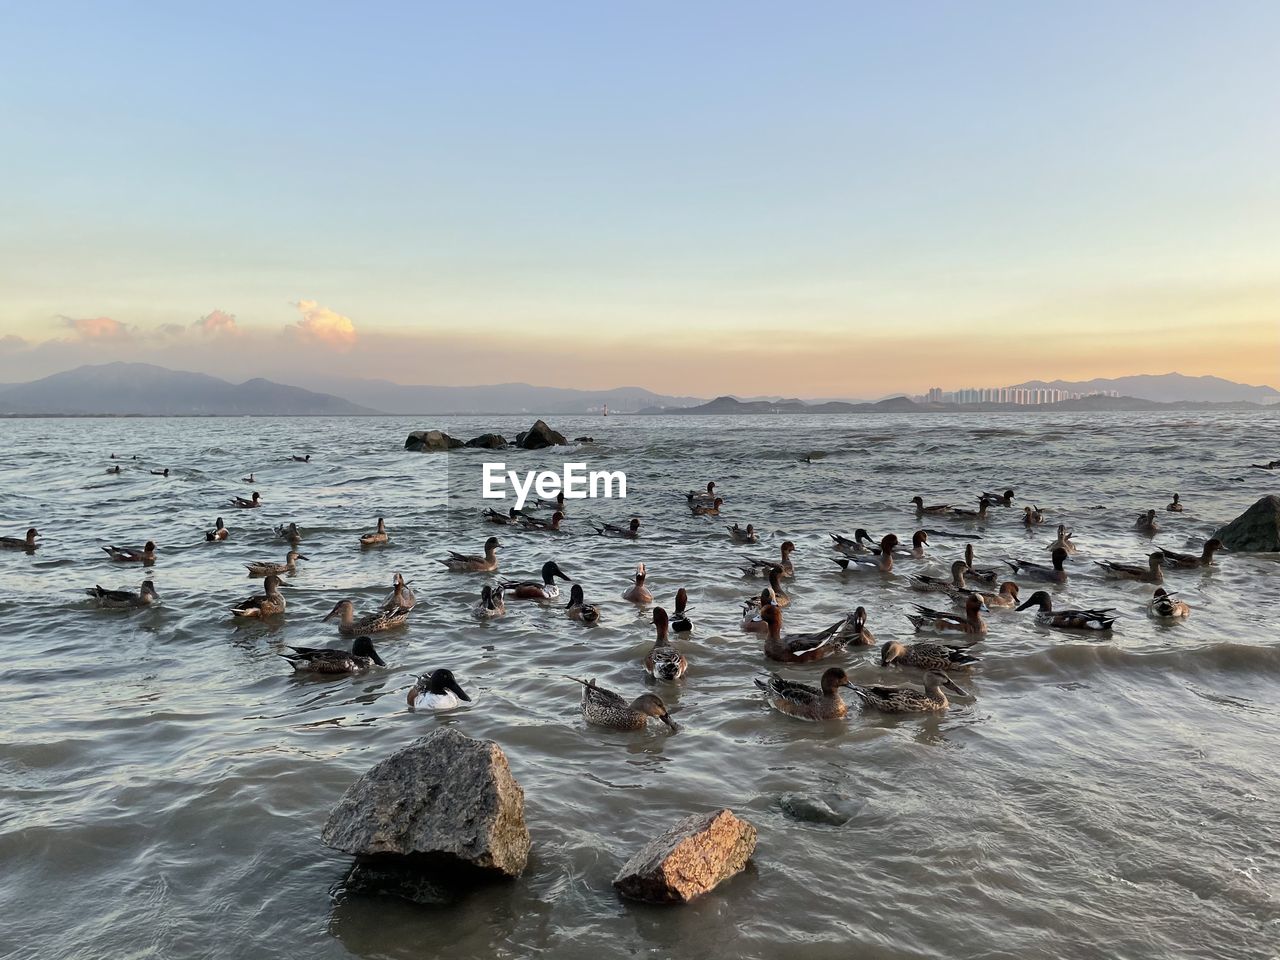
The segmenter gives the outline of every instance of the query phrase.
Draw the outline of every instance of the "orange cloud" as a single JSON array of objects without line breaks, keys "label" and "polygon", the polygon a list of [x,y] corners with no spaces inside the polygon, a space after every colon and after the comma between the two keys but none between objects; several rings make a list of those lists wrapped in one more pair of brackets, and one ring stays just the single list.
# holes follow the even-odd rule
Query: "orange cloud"
[{"label": "orange cloud", "polygon": [[240,333],[237,322],[236,317],[219,309],[214,310],[191,325],[205,335],[223,335],[234,336]]},{"label": "orange cloud", "polygon": [[122,323],[109,317],[102,316],[93,318],[81,318],[61,317],[63,325],[73,330],[80,339],[89,340],[98,340],[121,341],[131,339],[132,334],[129,327]]},{"label": "orange cloud", "polygon": [[357,337],[353,322],[347,317],[320,305],[315,300],[301,300],[294,304],[302,316],[302,320],[286,327],[287,331],[297,336],[304,341],[342,349],[349,349],[355,344]]}]

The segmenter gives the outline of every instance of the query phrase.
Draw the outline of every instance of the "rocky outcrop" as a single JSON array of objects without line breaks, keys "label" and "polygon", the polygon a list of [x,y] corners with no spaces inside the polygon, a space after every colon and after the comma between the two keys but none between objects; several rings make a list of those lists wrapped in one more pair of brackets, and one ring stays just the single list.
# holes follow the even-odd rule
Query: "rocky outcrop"
[{"label": "rocky outcrop", "polygon": [[755,849],[758,831],[750,824],[738,818],[728,808],[705,814],[695,814],[682,819],[635,854],[623,867],[613,883],[620,894],[632,899],[655,903],[685,903],[706,892],[743,870]]},{"label": "rocky outcrop", "polygon": [[1248,552],[1280,552],[1280,496],[1268,495],[1260,499],[1237,518],[1219,529],[1214,535],[1228,550]]},{"label": "rocky outcrop", "polygon": [[463,441],[458,440],[439,430],[411,431],[405,442],[404,448],[408,451],[421,452],[456,449],[464,446]]},{"label": "rocky outcrop", "polygon": [[469,440],[465,442],[465,446],[469,448],[498,449],[502,449],[508,447],[508,442],[502,435],[494,433],[485,433]]},{"label": "rocky outcrop", "polygon": [[554,445],[566,445],[568,441],[563,435],[549,427],[543,420],[538,419],[528,431],[521,432],[516,438],[516,445],[524,449],[540,449]]},{"label": "rocky outcrop", "polygon": [[523,809],[523,791],[512,775],[504,753],[495,742],[471,739],[450,726],[413,742],[375,765],[349,788],[332,811],[321,833],[322,843],[357,857],[410,857],[438,865],[465,865],[488,874],[515,878],[524,870],[531,844]]}]

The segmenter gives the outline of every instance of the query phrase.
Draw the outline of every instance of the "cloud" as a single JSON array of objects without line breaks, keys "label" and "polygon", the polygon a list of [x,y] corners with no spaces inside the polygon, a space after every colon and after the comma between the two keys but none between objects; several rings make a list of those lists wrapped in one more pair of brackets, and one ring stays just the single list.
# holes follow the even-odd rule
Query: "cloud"
[{"label": "cloud", "polygon": [[295,324],[287,325],[286,331],[298,337],[305,342],[323,345],[345,350],[354,346],[357,338],[353,322],[347,317],[320,305],[314,300],[301,300],[293,304],[302,316],[302,320]]},{"label": "cloud", "polygon": [[223,335],[234,336],[240,333],[235,315],[227,313],[218,308],[191,324],[204,335]]},{"label": "cloud", "polygon": [[9,334],[0,337],[0,352],[6,353],[19,351],[29,346],[29,341],[18,335]]},{"label": "cloud", "polygon": [[110,341],[124,341],[132,338],[132,333],[129,327],[122,323],[109,317],[77,318],[64,316],[60,318],[63,325],[73,331],[81,340]]}]

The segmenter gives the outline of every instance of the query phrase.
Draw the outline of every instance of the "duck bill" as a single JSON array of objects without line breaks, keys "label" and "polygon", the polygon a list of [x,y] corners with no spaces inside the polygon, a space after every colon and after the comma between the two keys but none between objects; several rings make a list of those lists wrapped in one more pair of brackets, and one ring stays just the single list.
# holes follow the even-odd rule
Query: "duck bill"
[{"label": "duck bill", "polygon": [[385,661],[375,652],[371,651],[370,657],[374,663],[381,667],[385,667],[386,665]]},{"label": "duck bill", "polygon": [[675,721],[668,715],[663,715],[660,719],[669,729],[671,733],[678,733],[679,728]]},{"label": "duck bill", "polygon": [[308,560],[309,562],[309,557],[305,556],[307,555],[298,554],[298,555],[296,559],[301,560]]},{"label": "duck bill", "polygon": [[970,694],[948,678],[945,680],[944,685],[950,691],[960,696],[968,698]]},{"label": "duck bill", "polygon": [[447,688],[455,694],[462,700],[466,702],[471,702],[471,698],[461,687],[456,681],[450,680],[447,685]]}]

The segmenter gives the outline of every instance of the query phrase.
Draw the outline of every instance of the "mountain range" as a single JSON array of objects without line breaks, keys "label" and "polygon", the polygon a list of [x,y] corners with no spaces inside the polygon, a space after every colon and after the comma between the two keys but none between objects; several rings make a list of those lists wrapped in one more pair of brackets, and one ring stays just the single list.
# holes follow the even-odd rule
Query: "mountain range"
[{"label": "mountain range", "polygon": [[1187,401],[1206,402],[1226,402],[1243,401],[1267,404],[1280,401],[1280,391],[1270,386],[1241,384],[1214,376],[1191,377],[1176,372],[1160,375],[1139,375],[1083,381],[1026,381],[1013,387],[1037,389],[1043,388],[1060,389],[1084,394],[1113,391],[1122,396],[1167,403]]}]

